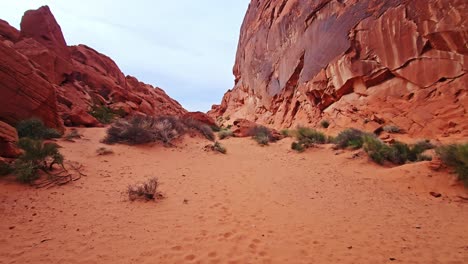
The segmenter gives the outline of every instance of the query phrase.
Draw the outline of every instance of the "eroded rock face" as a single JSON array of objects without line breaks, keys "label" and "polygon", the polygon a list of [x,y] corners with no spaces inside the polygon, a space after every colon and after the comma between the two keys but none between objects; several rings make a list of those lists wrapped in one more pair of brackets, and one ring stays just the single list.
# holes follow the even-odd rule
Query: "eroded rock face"
[{"label": "eroded rock face", "polygon": [[14,158],[18,157],[21,153],[21,152],[16,145],[18,141],[18,136],[15,128],[11,126],[4,122],[0,121],[0,157],[10,158]]},{"label": "eroded rock face", "polygon": [[372,130],[387,124],[394,124],[416,137],[454,136],[462,138],[468,136],[467,94],[468,24],[468,2],[461,0],[396,0],[382,1],[364,0],[360,1],[308,0],[252,0],[242,26],[234,72],[236,83],[234,89],[227,92],[221,104],[213,106],[209,114],[216,117],[222,115],[234,118],[244,118],[277,127],[289,127],[297,125],[317,126],[324,119],[331,122],[330,131],[351,127]]},{"label": "eroded rock face", "polygon": [[74,126],[96,126],[100,125],[98,121],[88,113],[92,105],[99,105],[122,110],[128,115],[170,115],[181,116],[188,113],[179,103],[168,96],[162,89],[140,82],[134,77],[124,75],[114,61],[110,58],[85,45],[68,47],[59,25],[48,7],[44,6],[36,10],[30,10],[25,13],[21,22],[21,31],[17,30],[1,19],[0,22],[0,120],[14,126],[20,120],[34,116],[42,119],[46,125],[63,130],[63,124]]}]

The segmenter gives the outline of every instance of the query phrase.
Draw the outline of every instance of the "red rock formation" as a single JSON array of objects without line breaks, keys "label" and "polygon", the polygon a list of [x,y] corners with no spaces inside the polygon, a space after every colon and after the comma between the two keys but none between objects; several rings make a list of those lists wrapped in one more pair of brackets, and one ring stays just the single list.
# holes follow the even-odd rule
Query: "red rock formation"
[{"label": "red rock formation", "polygon": [[394,124],[416,137],[450,136],[463,138],[468,136],[467,55],[468,2],[461,0],[396,0],[382,1],[364,0],[360,1],[306,0],[252,0],[242,26],[234,72],[236,83],[233,90],[227,92],[221,104],[213,106],[209,114],[216,117],[222,115],[238,118],[247,118],[263,124],[272,124],[276,127],[290,127],[298,124],[316,126],[324,119],[331,121],[330,131],[351,127],[373,130],[386,124]]},{"label": "red rock formation", "polygon": [[189,112],[183,116],[181,117],[184,119],[193,119],[201,122],[210,126],[217,126],[216,122],[213,118],[202,112]]},{"label": "red rock formation", "polygon": [[17,148],[16,144],[18,140],[18,136],[15,128],[12,127],[6,123],[0,121],[0,157],[13,158],[14,158],[18,157],[21,153],[21,151]]},{"label": "red rock formation", "polygon": [[84,45],[68,47],[59,25],[48,7],[44,6],[36,10],[31,10],[26,12],[21,22],[21,31],[17,30],[4,21],[0,19],[0,120],[14,126],[19,120],[34,116],[42,119],[47,126],[56,128],[63,131],[63,124],[77,126],[96,126],[100,123],[88,113],[92,105],[97,104],[123,110],[130,115],[136,114],[155,115],[172,115],[181,116],[188,113],[178,102],[172,99],[161,89],[139,82],[136,78],[124,75],[112,59]]}]

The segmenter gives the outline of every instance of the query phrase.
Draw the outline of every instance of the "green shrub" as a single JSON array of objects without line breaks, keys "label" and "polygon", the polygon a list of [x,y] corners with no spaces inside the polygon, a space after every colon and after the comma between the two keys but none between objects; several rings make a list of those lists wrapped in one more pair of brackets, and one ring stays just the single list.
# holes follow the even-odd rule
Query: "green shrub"
[{"label": "green shrub", "polygon": [[283,129],[280,131],[281,135],[282,135],[286,137],[290,137],[291,136],[290,131],[289,129]]},{"label": "green shrub", "polygon": [[250,136],[261,145],[268,145],[269,142],[273,142],[276,141],[271,132],[271,130],[264,126],[256,126],[252,128],[251,128],[248,134]]},{"label": "green shrub", "polygon": [[294,142],[291,144],[291,148],[294,150],[299,151],[297,152],[301,152],[305,151],[305,149],[304,145],[303,145],[298,142]]},{"label": "green shrub", "polygon": [[218,134],[219,139],[223,139],[228,138],[233,136],[233,132],[231,130],[227,129],[222,129],[224,130],[221,130]]},{"label": "green shrub", "polygon": [[98,121],[104,124],[108,124],[115,120],[115,119],[119,117],[123,117],[126,115],[125,111],[121,108],[117,110],[115,110],[107,106],[98,104],[94,104],[96,105],[92,105],[89,114],[96,118]]},{"label": "green shrub", "polygon": [[372,160],[379,164],[383,164],[387,159],[391,150],[390,149],[386,144],[379,139],[373,136],[368,135],[364,135],[362,139],[363,139],[363,146],[365,151],[369,156]]},{"label": "green shrub", "polygon": [[398,126],[392,125],[387,125],[383,127],[383,129],[385,132],[392,133],[400,133],[401,131],[401,130]]},{"label": "green shrub", "polygon": [[292,142],[291,148],[299,152],[303,152],[305,149],[313,146],[316,144],[323,144],[327,143],[327,137],[322,133],[313,129],[308,128],[304,127],[298,127],[294,132],[295,138],[296,136],[297,142]]},{"label": "green shrub", "polygon": [[21,138],[25,137],[33,139],[45,139],[58,138],[62,135],[56,130],[52,128],[49,128],[44,125],[43,121],[37,118],[33,118],[25,120],[19,122],[16,127],[19,137]]},{"label": "green shrub", "polygon": [[453,144],[440,147],[436,149],[436,152],[440,157],[443,163],[448,166],[454,169],[458,175],[458,179],[464,183],[467,188],[468,186],[468,143],[463,144]]},{"label": "green shrub", "polygon": [[58,150],[59,146],[54,143],[45,143],[41,140],[36,140],[28,138],[21,138],[18,143],[18,145],[24,152],[15,162],[13,166],[13,172],[19,181],[25,183],[30,183],[39,177],[39,169],[47,173],[53,169],[53,165],[55,164],[63,166],[64,157]]},{"label": "green shrub", "polygon": [[346,129],[339,133],[337,137],[334,140],[336,147],[342,149],[347,148],[358,149],[362,147],[364,142],[364,136],[370,136],[370,135],[364,132],[357,129],[351,128],[350,129]]},{"label": "green shrub", "polygon": [[216,125],[211,125],[213,126],[210,126],[213,132],[220,132],[221,130],[221,128],[220,127]]},{"label": "green shrub", "polygon": [[5,176],[11,174],[13,171],[13,167],[8,163],[0,161],[0,176]]},{"label": "green shrub", "polygon": [[330,124],[329,121],[325,120],[322,120],[320,124],[323,128],[328,128]]}]

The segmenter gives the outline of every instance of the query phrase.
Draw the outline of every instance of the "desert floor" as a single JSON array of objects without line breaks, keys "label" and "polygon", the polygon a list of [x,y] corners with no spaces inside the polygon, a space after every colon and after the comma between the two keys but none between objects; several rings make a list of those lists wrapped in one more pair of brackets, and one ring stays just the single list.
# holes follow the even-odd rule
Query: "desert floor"
[{"label": "desert floor", "polygon": [[[228,151],[227,156],[202,150],[209,141],[187,137],[174,148],[166,148],[160,145],[138,147],[121,145],[107,146],[116,153],[108,156],[98,156],[96,152],[105,133],[103,128],[79,129],[85,137],[74,142],[58,141],[66,158],[83,164],[86,177],[67,185],[48,189],[38,189],[18,184],[8,178],[0,180],[0,263],[457,263],[468,263],[468,203],[458,196],[468,197],[468,193],[449,173],[431,171],[426,162],[391,168],[380,167],[370,162],[365,155],[353,158],[354,152],[337,152],[328,145],[299,154],[290,150],[291,139],[287,139],[263,148],[249,138],[233,138],[221,141]],[[151,202],[139,201],[130,202],[123,192],[129,184],[145,180],[153,175],[159,178],[165,199]],[[442,198],[431,197],[430,190],[442,193]]]}]

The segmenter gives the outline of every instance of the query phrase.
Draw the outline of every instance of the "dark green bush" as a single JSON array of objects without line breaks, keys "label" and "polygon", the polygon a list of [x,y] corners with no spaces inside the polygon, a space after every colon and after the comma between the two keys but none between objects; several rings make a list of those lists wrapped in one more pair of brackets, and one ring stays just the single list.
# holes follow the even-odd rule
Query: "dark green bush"
[{"label": "dark green bush", "polygon": [[330,124],[329,121],[325,120],[322,120],[320,124],[323,128],[328,128]]},{"label": "dark green bush", "polygon": [[11,174],[13,171],[13,167],[8,163],[0,161],[0,176],[5,176]]},{"label": "dark green bush", "polygon": [[453,144],[440,147],[436,149],[436,152],[440,157],[443,163],[448,166],[454,169],[458,176],[458,179],[464,183],[467,188],[468,186],[468,143],[463,144]]},{"label": "dark green bush", "polygon": [[120,117],[124,117],[126,114],[124,110],[120,108],[120,109],[116,110],[104,105],[97,104],[93,105],[92,104],[89,114],[96,118],[98,121],[104,124],[108,124],[115,120],[116,118]]},{"label": "dark green bush", "polygon": [[299,151],[297,152],[301,152],[305,151],[305,149],[304,145],[303,145],[298,142],[294,142],[291,144],[291,148],[294,150]]},{"label": "dark green bush", "polygon": [[433,158],[422,153],[430,147],[427,142],[423,143],[417,143],[413,145],[410,145],[397,141],[390,145],[387,145],[379,139],[374,136],[367,135],[363,137],[364,145],[364,150],[368,153],[369,157],[377,163],[382,165],[386,160],[394,164],[400,165],[404,164],[408,162],[412,162],[428,160]]},{"label": "dark green bush", "polygon": [[390,149],[386,144],[379,139],[373,136],[367,135],[366,135],[362,137],[364,150],[369,156],[372,160],[379,164],[383,164],[387,159],[391,150]]},{"label": "dark green bush", "polygon": [[56,130],[52,128],[49,128],[44,125],[43,121],[37,118],[33,118],[21,121],[17,124],[16,129],[20,138],[26,137],[33,139],[43,139],[60,138],[61,134]]},{"label": "dark green bush", "polygon": [[20,182],[29,183],[35,180],[39,177],[39,169],[47,173],[53,169],[54,163],[63,167],[64,156],[59,151],[59,146],[54,143],[45,143],[41,140],[36,140],[28,138],[21,138],[18,143],[18,145],[24,152],[15,162],[13,166],[13,173]]},{"label": "dark green bush", "polygon": [[287,129],[283,129],[280,131],[281,135],[282,135],[286,137],[290,137],[291,135],[290,131]]},{"label": "dark green bush", "polygon": [[346,129],[339,133],[337,137],[334,140],[336,147],[342,149],[347,148],[358,149],[362,147],[364,142],[364,136],[368,135],[370,135],[366,133],[357,129],[351,128],[350,129]]}]

